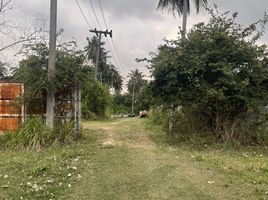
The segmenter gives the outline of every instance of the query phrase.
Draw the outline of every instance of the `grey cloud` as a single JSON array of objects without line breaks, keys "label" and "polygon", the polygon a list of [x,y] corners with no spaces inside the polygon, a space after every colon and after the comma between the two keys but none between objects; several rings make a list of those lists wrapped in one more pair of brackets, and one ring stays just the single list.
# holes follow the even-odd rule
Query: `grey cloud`
[{"label": "grey cloud", "polygon": [[[139,64],[134,61],[136,57],[147,57],[151,51],[155,51],[158,45],[162,43],[162,38],[167,37],[168,39],[177,38],[178,28],[181,24],[182,19],[176,15],[175,19],[172,13],[156,11],[158,0],[102,0],[103,9],[109,28],[114,30],[114,41],[125,72],[126,74],[131,69],[137,67],[148,73],[143,64]],[[76,4],[75,0],[58,0],[58,25],[65,30],[63,35],[65,40],[70,40],[74,38],[77,40],[81,48],[86,44],[86,37],[94,36],[88,30],[89,28],[79,10]],[[239,22],[246,25],[255,21],[263,16],[264,11],[268,9],[268,0],[209,0],[211,5],[216,3],[222,11],[230,10],[239,12]],[[25,17],[30,18],[37,13],[42,13],[47,16],[49,12],[49,0],[14,0],[14,4],[16,8],[16,13],[17,17]],[[97,24],[94,18],[92,10],[89,3],[89,0],[78,0],[83,10],[91,25],[97,28]],[[194,24],[199,22],[208,20],[208,14],[203,10],[197,15],[194,9],[189,18],[188,29]],[[103,28],[104,24],[98,4],[99,0],[92,0],[94,4],[100,22]],[[263,41],[268,41],[268,34],[265,34]],[[87,13],[89,7],[91,16]],[[86,1],[88,1],[88,7],[86,5]]]}]

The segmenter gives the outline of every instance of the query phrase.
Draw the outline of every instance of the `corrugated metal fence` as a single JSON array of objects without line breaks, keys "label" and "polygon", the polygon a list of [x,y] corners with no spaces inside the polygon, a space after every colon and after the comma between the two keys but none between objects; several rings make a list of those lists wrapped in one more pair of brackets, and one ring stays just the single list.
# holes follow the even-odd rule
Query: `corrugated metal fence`
[{"label": "corrugated metal fence", "polygon": [[18,103],[18,98],[22,95],[24,91],[23,84],[19,83],[4,82],[0,82],[0,132],[7,131],[12,131],[16,130],[24,118],[24,106],[20,106],[22,105]]},{"label": "corrugated metal fence", "polygon": [[[24,85],[21,83],[16,83],[9,81],[0,81],[0,132],[13,131],[17,130],[21,123],[28,117],[37,116],[41,117],[45,117],[46,103],[45,94],[41,94],[34,98],[28,99],[27,102],[19,102],[20,98],[24,93]],[[68,88],[56,94],[55,105],[55,120],[59,122],[67,121],[76,121],[77,123],[76,129],[80,129],[81,107],[81,91],[79,87],[74,88]]]}]

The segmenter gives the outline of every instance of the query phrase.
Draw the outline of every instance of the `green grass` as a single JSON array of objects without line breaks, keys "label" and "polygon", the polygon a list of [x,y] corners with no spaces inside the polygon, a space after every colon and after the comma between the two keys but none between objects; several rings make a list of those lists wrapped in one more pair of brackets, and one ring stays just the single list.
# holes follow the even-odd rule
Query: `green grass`
[{"label": "green grass", "polygon": [[147,119],[132,118],[109,121],[84,122],[85,134],[85,139],[81,142],[59,148],[50,148],[37,153],[24,151],[18,152],[8,151],[0,152],[0,199],[38,199],[88,199],[99,200],[152,199],[213,200],[246,199],[253,200],[268,199],[268,158],[267,149],[245,148],[238,149],[224,148],[218,146],[196,147],[183,144],[175,146],[169,144],[160,127],[152,126]]}]

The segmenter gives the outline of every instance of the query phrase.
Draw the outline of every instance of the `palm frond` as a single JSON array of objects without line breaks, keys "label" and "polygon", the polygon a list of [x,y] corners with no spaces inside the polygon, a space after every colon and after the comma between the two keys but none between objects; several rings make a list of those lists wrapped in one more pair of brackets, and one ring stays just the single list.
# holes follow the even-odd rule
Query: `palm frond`
[{"label": "palm frond", "polygon": [[181,0],[159,0],[159,2],[157,8],[158,9],[162,9],[162,10],[166,8],[170,11],[171,11],[175,14],[176,11],[180,16],[182,14],[183,10],[183,2],[185,1]]},{"label": "palm frond", "polygon": [[[162,9],[162,10],[167,8],[167,9],[172,11],[175,14],[176,11],[180,16],[183,12],[184,2],[186,1],[182,0],[159,0],[158,6],[157,7],[157,11],[158,9]],[[198,14],[200,10],[201,5],[202,6],[206,6],[208,2],[208,0],[194,0],[195,6]],[[190,13],[190,0],[187,0],[188,8],[188,13]]]},{"label": "palm frond", "polygon": [[195,0],[194,3],[195,1],[195,5],[197,13],[199,13],[200,9],[200,5],[201,6],[205,7],[207,5],[208,1],[209,0]]}]

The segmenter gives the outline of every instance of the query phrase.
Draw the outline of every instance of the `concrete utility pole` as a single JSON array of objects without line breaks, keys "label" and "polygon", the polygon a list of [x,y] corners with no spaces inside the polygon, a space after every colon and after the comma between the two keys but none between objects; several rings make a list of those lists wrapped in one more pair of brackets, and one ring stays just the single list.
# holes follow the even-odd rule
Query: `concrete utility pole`
[{"label": "concrete utility pole", "polygon": [[[50,11],[50,24],[49,43],[49,55],[48,74],[48,79],[50,83],[51,83],[54,77],[56,61],[56,41],[57,21],[57,0],[51,0]],[[55,99],[54,92],[48,90],[47,93],[47,98],[46,117],[46,126],[50,128],[54,128],[54,113]]]},{"label": "concrete utility pole", "polygon": [[81,132],[81,103],[81,89],[77,82],[75,88],[74,92],[74,96],[75,100],[74,101],[75,111],[74,115],[75,113],[74,119],[75,117],[75,131],[77,138],[80,136]]},{"label": "concrete utility pole", "polygon": [[112,36],[112,30],[109,32],[108,30],[104,31],[99,30],[99,31],[96,29],[93,30],[88,30],[91,32],[96,33],[96,34],[98,38],[98,44],[99,44],[98,46],[96,58],[95,71],[95,78],[96,82],[98,80],[97,75],[98,77],[98,67],[99,63],[100,51],[101,43],[102,33],[106,38],[108,34],[111,38]]}]

